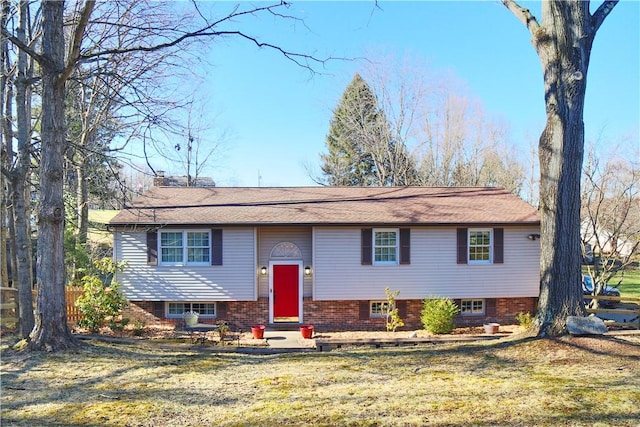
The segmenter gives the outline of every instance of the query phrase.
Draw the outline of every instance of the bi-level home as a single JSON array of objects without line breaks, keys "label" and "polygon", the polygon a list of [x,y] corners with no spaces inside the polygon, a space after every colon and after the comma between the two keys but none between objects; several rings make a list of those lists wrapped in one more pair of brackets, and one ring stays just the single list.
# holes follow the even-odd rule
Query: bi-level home
[{"label": "bi-level home", "polygon": [[114,233],[114,258],[127,264],[117,277],[135,315],[150,321],[178,321],[186,311],[197,311],[202,322],[224,320],[237,329],[257,324],[310,324],[324,330],[384,329],[385,288],[400,291],[396,304],[408,328],[421,328],[420,315],[424,298],[439,296],[453,298],[462,310],[456,321],[461,324],[479,324],[489,321],[513,323],[518,312],[534,312],[539,291],[540,222],[537,210],[509,192],[499,188],[363,187],[210,188],[154,186],[111,220],[110,226]]}]

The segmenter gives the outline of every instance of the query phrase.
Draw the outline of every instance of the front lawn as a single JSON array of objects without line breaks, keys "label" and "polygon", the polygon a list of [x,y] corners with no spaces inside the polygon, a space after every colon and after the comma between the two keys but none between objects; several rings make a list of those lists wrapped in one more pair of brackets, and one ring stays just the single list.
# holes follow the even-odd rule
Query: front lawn
[{"label": "front lawn", "polygon": [[508,425],[635,426],[640,417],[640,336],[612,337],[574,337],[517,341],[496,341],[471,344],[442,344],[405,348],[358,349],[321,352],[260,355],[161,348],[143,340],[133,345],[93,342],[74,352],[21,354],[12,352],[6,345],[10,337],[3,336],[2,352],[1,411],[2,425],[13,426],[264,426],[315,425],[338,426]]},{"label": "front lawn", "polygon": [[[618,287],[623,297],[629,297],[640,298],[640,269],[630,269],[625,271],[622,283]],[[611,282],[615,284],[618,281],[615,279]]]}]

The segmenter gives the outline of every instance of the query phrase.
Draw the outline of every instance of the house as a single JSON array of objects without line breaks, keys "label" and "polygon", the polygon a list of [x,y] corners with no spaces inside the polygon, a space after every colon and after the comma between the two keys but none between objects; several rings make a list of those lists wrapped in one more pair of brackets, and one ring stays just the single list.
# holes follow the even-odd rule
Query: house
[{"label": "house", "polygon": [[458,324],[479,324],[489,321],[513,323],[515,314],[534,311],[539,292],[540,224],[537,210],[503,188],[373,187],[198,188],[154,186],[109,222],[114,234],[114,258],[128,263],[117,278],[136,316],[155,321],[176,322],[189,310],[199,311],[201,321],[227,320],[234,328],[246,328],[253,324],[312,324],[324,330],[384,329],[385,287],[400,291],[397,306],[407,328],[421,328],[420,314],[424,297],[441,296],[453,298],[461,309]]}]

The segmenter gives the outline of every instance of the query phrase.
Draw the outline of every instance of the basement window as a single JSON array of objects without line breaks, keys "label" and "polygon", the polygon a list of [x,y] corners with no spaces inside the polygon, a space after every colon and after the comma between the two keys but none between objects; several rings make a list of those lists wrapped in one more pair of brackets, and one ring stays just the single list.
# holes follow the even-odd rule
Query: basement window
[{"label": "basement window", "polygon": [[462,299],[461,304],[460,311],[463,316],[472,316],[476,315],[479,316],[485,314],[485,304],[483,299]]},{"label": "basement window", "polygon": [[216,318],[216,304],[213,302],[169,302],[167,305],[167,318],[182,318],[185,312],[193,311],[199,313],[200,318]]}]

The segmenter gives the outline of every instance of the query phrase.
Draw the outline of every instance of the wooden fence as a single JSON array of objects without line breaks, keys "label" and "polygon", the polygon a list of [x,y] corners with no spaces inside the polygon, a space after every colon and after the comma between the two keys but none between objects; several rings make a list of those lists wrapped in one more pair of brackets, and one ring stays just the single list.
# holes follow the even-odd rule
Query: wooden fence
[{"label": "wooden fence", "polygon": [[13,288],[1,287],[0,290],[0,327],[14,327],[17,325],[18,315],[18,294],[17,289]]},{"label": "wooden fence", "polygon": [[593,309],[587,308],[586,311],[597,315],[600,314],[607,314],[624,316],[629,315],[630,321],[624,322],[606,322],[613,326],[629,328],[635,328],[640,329],[640,298],[605,296],[604,295],[594,296],[585,296],[585,298],[612,301],[617,301],[616,307],[612,308],[603,308]]},{"label": "wooden fence", "polygon": [[[0,325],[3,327],[16,327],[19,315],[18,298],[18,290],[14,288],[1,287],[0,290]],[[80,310],[74,303],[83,292],[83,287],[66,287],[65,291],[66,297],[66,301],[67,321],[73,324],[77,323],[82,317]],[[37,297],[37,293],[35,290],[33,293],[34,305]]]}]

